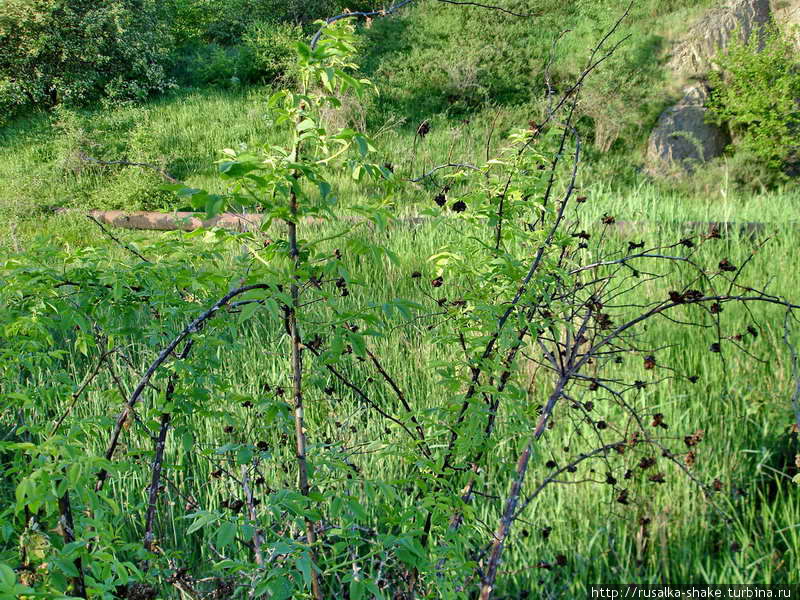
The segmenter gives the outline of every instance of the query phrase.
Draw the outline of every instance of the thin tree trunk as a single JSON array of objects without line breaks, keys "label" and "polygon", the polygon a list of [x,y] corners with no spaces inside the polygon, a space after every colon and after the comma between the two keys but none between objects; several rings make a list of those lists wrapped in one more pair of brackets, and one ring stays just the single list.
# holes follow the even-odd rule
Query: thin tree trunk
[{"label": "thin tree trunk", "polygon": [[[297,320],[297,313],[299,306],[299,287],[296,275],[292,279],[291,290],[292,304],[288,313],[288,325],[291,342],[292,384],[295,414],[295,432],[300,492],[304,496],[308,496],[310,488],[308,477],[308,468],[306,454],[306,441],[304,425],[304,412],[302,388],[302,379],[303,371],[301,338]],[[290,201],[290,211],[294,220],[288,222],[288,232],[290,252],[295,262],[295,270],[299,267],[300,262],[297,241],[297,230],[296,219],[298,210],[297,197],[293,192]],[[312,562],[316,564],[314,548],[316,538],[313,521],[306,517],[306,537]],[[311,574],[312,592],[315,600],[323,600],[321,589],[316,571],[312,567]]]},{"label": "thin tree trunk", "polygon": [[[148,507],[146,515],[144,543],[145,548],[149,551],[153,551],[155,538],[153,531],[157,505],[166,439],[171,420],[171,416],[168,412],[161,415],[159,435],[156,441],[155,454],[152,465],[152,472],[148,495]],[[170,380],[167,391],[167,397],[171,396],[171,393],[174,387]]]},{"label": "thin tree trunk", "polygon": [[503,514],[496,531],[486,572],[482,580],[480,600],[489,600],[492,593],[505,542],[513,522],[516,508],[520,495],[532,450],[532,444],[529,442],[518,459],[515,477],[506,504]]},{"label": "thin tree trunk", "polygon": [[[502,516],[495,531],[490,555],[486,570],[481,582],[480,600],[489,600],[492,594],[505,543],[515,518],[517,507],[533,447],[533,443],[539,439],[543,433],[547,422],[547,416],[563,392],[564,386],[568,380],[568,375],[562,374],[549,398],[536,429],[518,458],[515,474],[505,505]],[[574,356],[570,358],[574,360]]]},{"label": "thin tree trunk", "polygon": [[[75,541],[74,528],[74,523],[71,509],[71,505],[68,491],[60,497],[58,502],[60,515],[59,522],[65,545]],[[87,598],[81,557],[76,557],[73,563],[77,572],[76,576],[70,578],[72,588],[72,592],[76,597],[83,598]]]}]

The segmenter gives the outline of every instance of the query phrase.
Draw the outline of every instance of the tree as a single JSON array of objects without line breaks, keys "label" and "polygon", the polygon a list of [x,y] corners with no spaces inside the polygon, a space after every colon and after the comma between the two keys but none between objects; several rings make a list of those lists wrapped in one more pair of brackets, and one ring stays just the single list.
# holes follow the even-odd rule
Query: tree
[{"label": "tree", "polygon": [[9,0],[0,6],[0,114],[7,116],[25,105],[50,107],[63,103],[77,105],[100,98],[116,100],[142,99],[152,92],[162,91],[171,86],[167,71],[172,43],[167,29],[158,12],[158,3],[153,0],[112,0],[101,3],[84,0]]}]

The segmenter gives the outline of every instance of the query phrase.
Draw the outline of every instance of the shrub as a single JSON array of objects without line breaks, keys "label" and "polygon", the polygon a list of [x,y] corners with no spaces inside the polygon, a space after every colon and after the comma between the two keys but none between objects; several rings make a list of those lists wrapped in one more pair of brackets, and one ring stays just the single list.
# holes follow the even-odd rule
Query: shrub
[{"label": "shrub", "polygon": [[737,36],[733,37],[734,42],[726,51],[719,54],[716,61],[722,73],[711,73],[711,83],[714,89],[708,117],[717,124],[727,124],[731,131],[737,153],[741,152],[757,160],[760,165],[773,173],[776,180],[784,179],[786,168],[800,160],[800,77],[796,53],[790,39],[775,27],[771,27],[762,38],[754,36],[746,43],[737,40]]},{"label": "shrub", "polygon": [[[710,234],[669,239],[650,247],[613,235],[614,216],[583,213],[575,185],[580,155],[571,105],[548,125],[515,130],[493,160],[450,173],[448,189],[431,200],[421,228],[403,232],[395,219],[407,183],[368,159],[375,151],[367,137],[349,129],[328,129],[321,121],[320,108],[338,104],[341,93],[364,94],[371,84],[353,77],[353,30],[338,27],[314,48],[298,43],[300,94],[285,90],[271,96],[266,107],[286,142],[241,152],[229,149],[218,164],[226,195],[175,185],[180,198],[213,218],[220,210],[256,208],[282,227],[228,234],[220,230],[148,240],[144,253],[111,233],[115,247],[42,246],[0,260],[0,499],[0,579],[15,597],[172,598],[170,586],[192,598],[520,598],[546,587],[576,598],[601,571],[646,581],[664,570],[663,552],[644,554],[651,517],[675,512],[673,474],[686,474],[706,497],[728,488],[716,476],[718,447],[685,407],[650,389],[671,380],[697,383],[698,344],[671,332],[694,326],[711,342],[709,353],[729,355],[735,347],[781,364],[762,314],[732,321],[735,304],[771,303],[790,311],[798,307],[737,280],[750,258],[737,259]],[[743,527],[711,503],[689,506],[716,544],[670,547],[672,555],[713,554],[729,573],[730,559],[715,542]],[[523,523],[536,526],[543,541],[557,527],[547,549],[530,540]],[[539,494],[553,484],[581,485],[549,499]],[[689,398],[716,399],[717,390],[705,381]],[[353,181],[370,191],[356,200],[341,183]],[[80,133],[79,116],[63,114],[65,131]],[[609,515],[638,536],[609,532]],[[645,329],[664,317],[666,338]],[[399,241],[410,255],[405,261],[391,249]],[[720,475],[744,493],[734,472]],[[634,550],[644,558],[623,572]],[[777,518],[766,520],[765,529],[783,527]],[[514,575],[534,571],[537,583]]]},{"label": "shrub", "polygon": [[214,42],[228,46],[238,44],[254,24],[283,22],[298,25],[310,24],[317,19],[324,18],[341,12],[346,8],[354,11],[372,9],[372,4],[366,1],[346,2],[339,0],[172,0],[168,9],[171,15],[172,30],[179,45],[189,45],[199,42]]},{"label": "shrub", "polygon": [[118,100],[142,99],[152,92],[162,91],[171,85],[166,70],[171,50],[170,38],[158,15],[158,4],[153,0],[110,0],[101,4],[84,0],[10,0],[0,5],[0,78],[4,103],[12,108],[24,105],[54,106],[61,103],[81,104],[103,97]]},{"label": "shrub", "polygon": [[196,45],[192,50],[186,53],[180,62],[179,69],[181,74],[180,79],[184,84],[201,86],[214,85],[226,87],[236,84],[247,78],[246,74],[242,73],[242,69],[248,62],[245,57],[248,53],[241,47],[226,47],[214,42]]},{"label": "shrub", "polygon": [[25,104],[26,98],[19,86],[13,80],[6,78],[0,78],[0,125],[2,125],[5,119],[9,118],[17,112],[18,107]]},{"label": "shrub", "polygon": [[289,81],[293,80],[296,75],[294,66],[295,62],[294,48],[297,41],[303,38],[303,31],[301,27],[287,23],[283,23],[272,21],[257,21],[249,25],[243,36],[242,41],[247,51],[247,60],[248,79],[263,81],[272,81],[280,78]]}]

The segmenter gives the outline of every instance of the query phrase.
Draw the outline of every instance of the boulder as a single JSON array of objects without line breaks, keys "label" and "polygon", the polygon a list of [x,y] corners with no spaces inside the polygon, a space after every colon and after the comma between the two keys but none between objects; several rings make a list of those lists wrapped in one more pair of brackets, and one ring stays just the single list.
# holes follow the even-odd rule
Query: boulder
[{"label": "boulder", "polygon": [[704,84],[698,83],[684,88],[684,96],[678,103],[663,112],[649,137],[646,156],[646,171],[653,175],[665,175],[679,171],[692,172],[698,164],[720,156],[729,142],[728,136],[720,127],[705,122],[706,109],[704,105],[709,96],[709,88]]},{"label": "boulder", "polygon": [[[708,72],[712,67],[713,59],[720,49],[727,47],[734,33],[738,31],[743,41],[747,41],[754,32],[758,34],[771,17],[771,3],[777,5],[785,5],[798,4],[797,0],[727,0],[719,6],[709,11],[696,23],[691,28],[684,40],[675,47],[666,67],[674,74],[686,77],[698,76]],[[790,9],[786,15],[795,14]]]}]

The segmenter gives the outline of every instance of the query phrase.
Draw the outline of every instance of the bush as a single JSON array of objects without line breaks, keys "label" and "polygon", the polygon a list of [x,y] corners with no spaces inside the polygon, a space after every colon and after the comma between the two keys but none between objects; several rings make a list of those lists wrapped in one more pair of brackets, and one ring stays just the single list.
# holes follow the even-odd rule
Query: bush
[{"label": "bush", "polygon": [[184,55],[179,62],[179,71],[182,84],[194,86],[201,86],[212,85],[226,87],[235,85],[248,78],[249,72],[247,68],[249,53],[241,47],[226,47],[214,42],[194,46],[191,50],[185,50]]},{"label": "bush", "polygon": [[13,80],[5,78],[0,78],[0,125],[2,125],[4,120],[14,116],[20,106],[26,104],[26,98],[19,86]]},{"label": "bush", "polygon": [[214,42],[222,45],[229,46],[239,43],[254,24],[273,23],[283,22],[298,25],[308,25],[318,19],[337,14],[348,8],[353,11],[372,9],[374,5],[367,1],[346,2],[337,0],[171,0],[171,5],[168,9],[171,14],[172,30],[179,45],[190,45],[200,42]]},{"label": "bush", "polygon": [[789,38],[773,26],[760,40],[755,35],[746,43],[738,41],[736,35],[732,45],[716,59],[721,72],[711,74],[711,83],[714,89],[708,117],[717,124],[727,124],[731,131],[737,153],[745,154],[773,173],[776,180],[785,179],[787,169],[800,160],[800,76],[796,52]]},{"label": "bush", "polygon": [[101,4],[84,0],[9,0],[0,5],[0,106],[7,116],[22,106],[42,105],[50,107],[63,103],[77,105],[105,97],[114,100],[139,100],[153,92],[162,91],[170,86],[167,69],[172,46],[170,37],[158,14],[159,4],[153,0],[109,0]]},{"label": "bush", "polygon": [[294,50],[296,42],[304,37],[302,28],[296,25],[271,21],[257,21],[250,25],[244,33],[242,41],[247,51],[249,60],[248,71],[248,79],[260,81],[273,81],[280,78],[288,82],[295,78],[295,59]]}]

